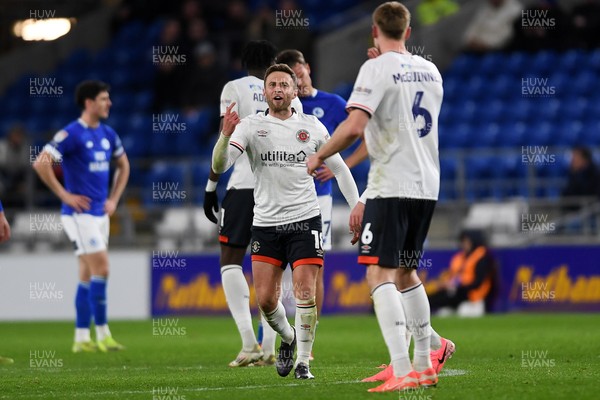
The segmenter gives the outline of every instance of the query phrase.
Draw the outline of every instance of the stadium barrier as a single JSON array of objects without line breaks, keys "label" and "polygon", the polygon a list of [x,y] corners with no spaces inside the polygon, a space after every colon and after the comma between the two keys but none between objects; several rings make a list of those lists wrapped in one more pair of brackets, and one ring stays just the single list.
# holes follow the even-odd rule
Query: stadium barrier
[{"label": "stadium barrier", "polygon": [[[591,246],[542,246],[494,250],[494,254],[499,264],[499,291],[495,307],[495,311],[600,311],[600,248]],[[228,310],[220,279],[219,259],[217,255],[184,255],[154,254],[151,259],[152,278],[151,291],[151,308],[153,316],[173,315],[200,315],[227,314]],[[365,313],[371,311],[372,305],[364,275],[364,267],[356,263],[356,255],[352,253],[334,253],[326,255],[325,278],[325,297],[323,313]],[[427,250],[420,263],[420,272],[430,278],[437,277],[442,270],[446,268],[454,250]],[[247,279],[251,284],[250,261],[246,258],[244,267]],[[254,290],[250,284],[250,300],[254,311],[257,310]],[[284,292],[291,293],[288,287],[283,283]]]},{"label": "stadium barrier", "polygon": [[[74,320],[75,316],[74,298],[78,280],[78,263],[72,252],[62,252],[58,253],[37,253],[19,254],[5,253],[0,256],[0,320]],[[150,271],[148,267],[148,253],[141,251],[110,251],[109,256],[111,266],[108,289],[108,319],[146,319],[150,317],[149,298]]]}]

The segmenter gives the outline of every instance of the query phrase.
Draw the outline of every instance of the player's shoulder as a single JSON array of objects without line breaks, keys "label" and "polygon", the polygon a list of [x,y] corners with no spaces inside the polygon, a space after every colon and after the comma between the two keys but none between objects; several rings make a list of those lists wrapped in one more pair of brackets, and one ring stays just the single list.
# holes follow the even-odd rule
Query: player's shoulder
[{"label": "player's shoulder", "polygon": [[66,131],[69,134],[76,134],[82,132],[85,128],[85,127],[78,118],[77,120],[72,121],[62,128],[62,131]]},{"label": "player's shoulder", "polygon": [[250,75],[247,76],[241,77],[230,81],[226,83],[225,87],[229,87],[238,89],[239,88],[243,88],[247,87],[251,90],[255,84],[262,88],[262,82],[260,79]]},{"label": "player's shoulder", "polygon": [[439,73],[439,71],[436,65],[431,61],[426,59],[421,56],[417,55],[412,55],[411,60],[412,58],[412,61],[419,65],[424,66],[431,70],[436,72]]},{"label": "player's shoulder", "polygon": [[323,128],[326,132],[327,131],[325,127],[322,123],[316,116],[308,114],[300,113],[298,113],[298,120],[302,123],[306,125],[311,125],[319,127],[319,129]]},{"label": "player's shoulder", "polygon": [[104,123],[100,123],[100,127],[107,133],[111,135],[116,135],[116,131],[110,126]]},{"label": "player's shoulder", "polygon": [[330,101],[343,102],[345,103],[345,100],[339,95],[338,94],[319,90],[318,93],[322,98]]}]

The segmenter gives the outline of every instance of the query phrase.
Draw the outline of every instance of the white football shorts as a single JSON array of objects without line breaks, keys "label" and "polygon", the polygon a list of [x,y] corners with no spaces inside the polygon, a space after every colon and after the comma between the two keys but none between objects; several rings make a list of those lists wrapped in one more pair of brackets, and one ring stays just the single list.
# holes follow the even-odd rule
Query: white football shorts
[{"label": "white football shorts", "polygon": [[108,215],[96,216],[85,214],[61,215],[61,220],[63,224],[64,230],[70,241],[74,244],[75,250],[75,255],[90,254],[106,250],[108,245],[110,222]]}]

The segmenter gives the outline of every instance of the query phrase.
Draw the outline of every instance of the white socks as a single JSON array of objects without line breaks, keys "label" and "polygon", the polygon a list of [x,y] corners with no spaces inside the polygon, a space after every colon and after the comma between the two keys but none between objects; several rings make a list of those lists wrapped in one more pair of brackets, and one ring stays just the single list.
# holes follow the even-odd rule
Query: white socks
[{"label": "white socks", "polygon": [[238,328],[242,341],[244,351],[252,351],[257,343],[256,337],[253,328],[249,302],[250,293],[248,285],[241,266],[239,265],[232,264],[221,267],[221,272],[222,284],[228,306]]},{"label": "white socks", "polygon": [[430,348],[433,350],[439,350],[442,344],[440,335],[431,327],[430,328]]},{"label": "white socks", "polygon": [[296,365],[301,362],[305,363],[307,366],[309,363],[309,359],[314,341],[317,316],[315,297],[305,300],[303,300],[296,298],[296,304],[295,326],[297,337],[297,354]]},{"label": "white socks", "polygon": [[413,361],[414,369],[420,372],[431,367],[430,355],[430,336],[431,332],[430,323],[430,308],[428,299],[422,282],[415,286],[402,291],[402,302],[406,316],[407,326],[414,338],[414,356]]},{"label": "white socks", "polygon": [[373,290],[372,295],[375,311],[380,328],[389,351],[394,373],[396,377],[407,375],[412,369],[405,339],[406,322],[403,308],[401,303],[394,283],[388,282],[380,285]]},{"label": "white socks", "polygon": [[263,314],[261,312],[261,316],[263,335],[262,342],[261,346],[264,354],[265,359],[271,355],[275,355],[275,346],[277,333],[273,329],[266,320]]},{"label": "white socks", "polygon": [[286,312],[284,306],[279,300],[277,306],[271,313],[266,313],[261,310],[262,315],[263,314],[264,318],[271,327],[276,332],[281,336],[283,341],[289,344],[291,344],[294,338],[294,333],[292,327],[289,323],[286,316]]},{"label": "white socks", "polygon": [[[111,335],[110,331],[107,324],[99,326],[96,326],[96,337],[97,341],[102,341],[106,337]],[[88,329],[88,333],[89,335],[89,331]]]},{"label": "white socks", "polygon": [[79,343],[82,342],[89,342],[91,341],[90,330],[89,328],[76,328],[75,331],[75,342]]}]

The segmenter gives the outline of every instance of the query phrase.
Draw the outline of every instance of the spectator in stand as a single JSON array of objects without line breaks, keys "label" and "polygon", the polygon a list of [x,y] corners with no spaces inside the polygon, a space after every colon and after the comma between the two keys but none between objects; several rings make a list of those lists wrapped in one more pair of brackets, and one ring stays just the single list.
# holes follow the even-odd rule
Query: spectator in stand
[{"label": "spectator in stand", "polygon": [[[591,151],[587,148],[581,146],[573,148],[572,152],[567,184],[562,192],[563,198],[589,196],[600,196],[600,175],[594,163]],[[574,205],[569,205],[563,209],[566,211],[576,211],[580,209],[580,206]]]},{"label": "spectator in stand", "polygon": [[185,86],[182,90],[181,95],[183,108],[187,113],[191,113],[200,109],[214,105],[220,97],[221,90],[226,82],[227,78],[225,71],[217,62],[216,54],[214,46],[209,43],[203,43],[197,47],[194,51],[193,67],[189,69],[188,74],[185,80]]},{"label": "spectator in stand", "polygon": [[569,47],[573,34],[568,15],[561,9],[556,0],[541,0],[525,10],[522,17],[515,22],[515,34],[512,47],[517,50],[536,51],[543,49],[565,50]]},{"label": "spectator in stand", "polygon": [[466,50],[477,52],[485,52],[503,49],[509,43],[513,36],[513,22],[521,15],[522,9],[522,5],[516,0],[489,0],[481,8],[467,29],[464,39],[464,45]]},{"label": "spectator in stand", "polygon": [[[181,105],[180,94],[181,89],[186,86],[184,81],[185,73],[185,66],[165,59],[167,61],[155,63],[157,68],[157,72],[155,80],[155,97],[154,112],[161,112],[167,109],[177,108]],[[178,54],[182,54],[183,49],[181,37],[181,25],[177,19],[171,18],[166,21],[160,36],[160,41],[157,45],[152,47],[159,50],[170,54],[169,48],[171,45],[179,48]]]},{"label": "spectator in stand", "polygon": [[437,280],[427,283],[426,287],[432,311],[445,307],[457,309],[460,304],[466,301],[475,302],[484,301],[486,305],[485,309],[490,310],[495,295],[497,282],[497,266],[496,261],[487,246],[483,232],[479,230],[464,230],[459,237],[461,250],[452,257],[448,270],[444,271]]},{"label": "spectator in stand", "polygon": [[453,0],[423,0],[417,7],[417,18],[420,24],[426,26],[435,24],[441,19],[454,14],[459,10],[460,6]]},{"label": "spectator in stand", "polygon": [[574,40],[574,44],[578,47],[589,49],[600,47],[600,2],[597,0],[587,0],[577,5],[572,9],[571,16],[571,23]]}]

